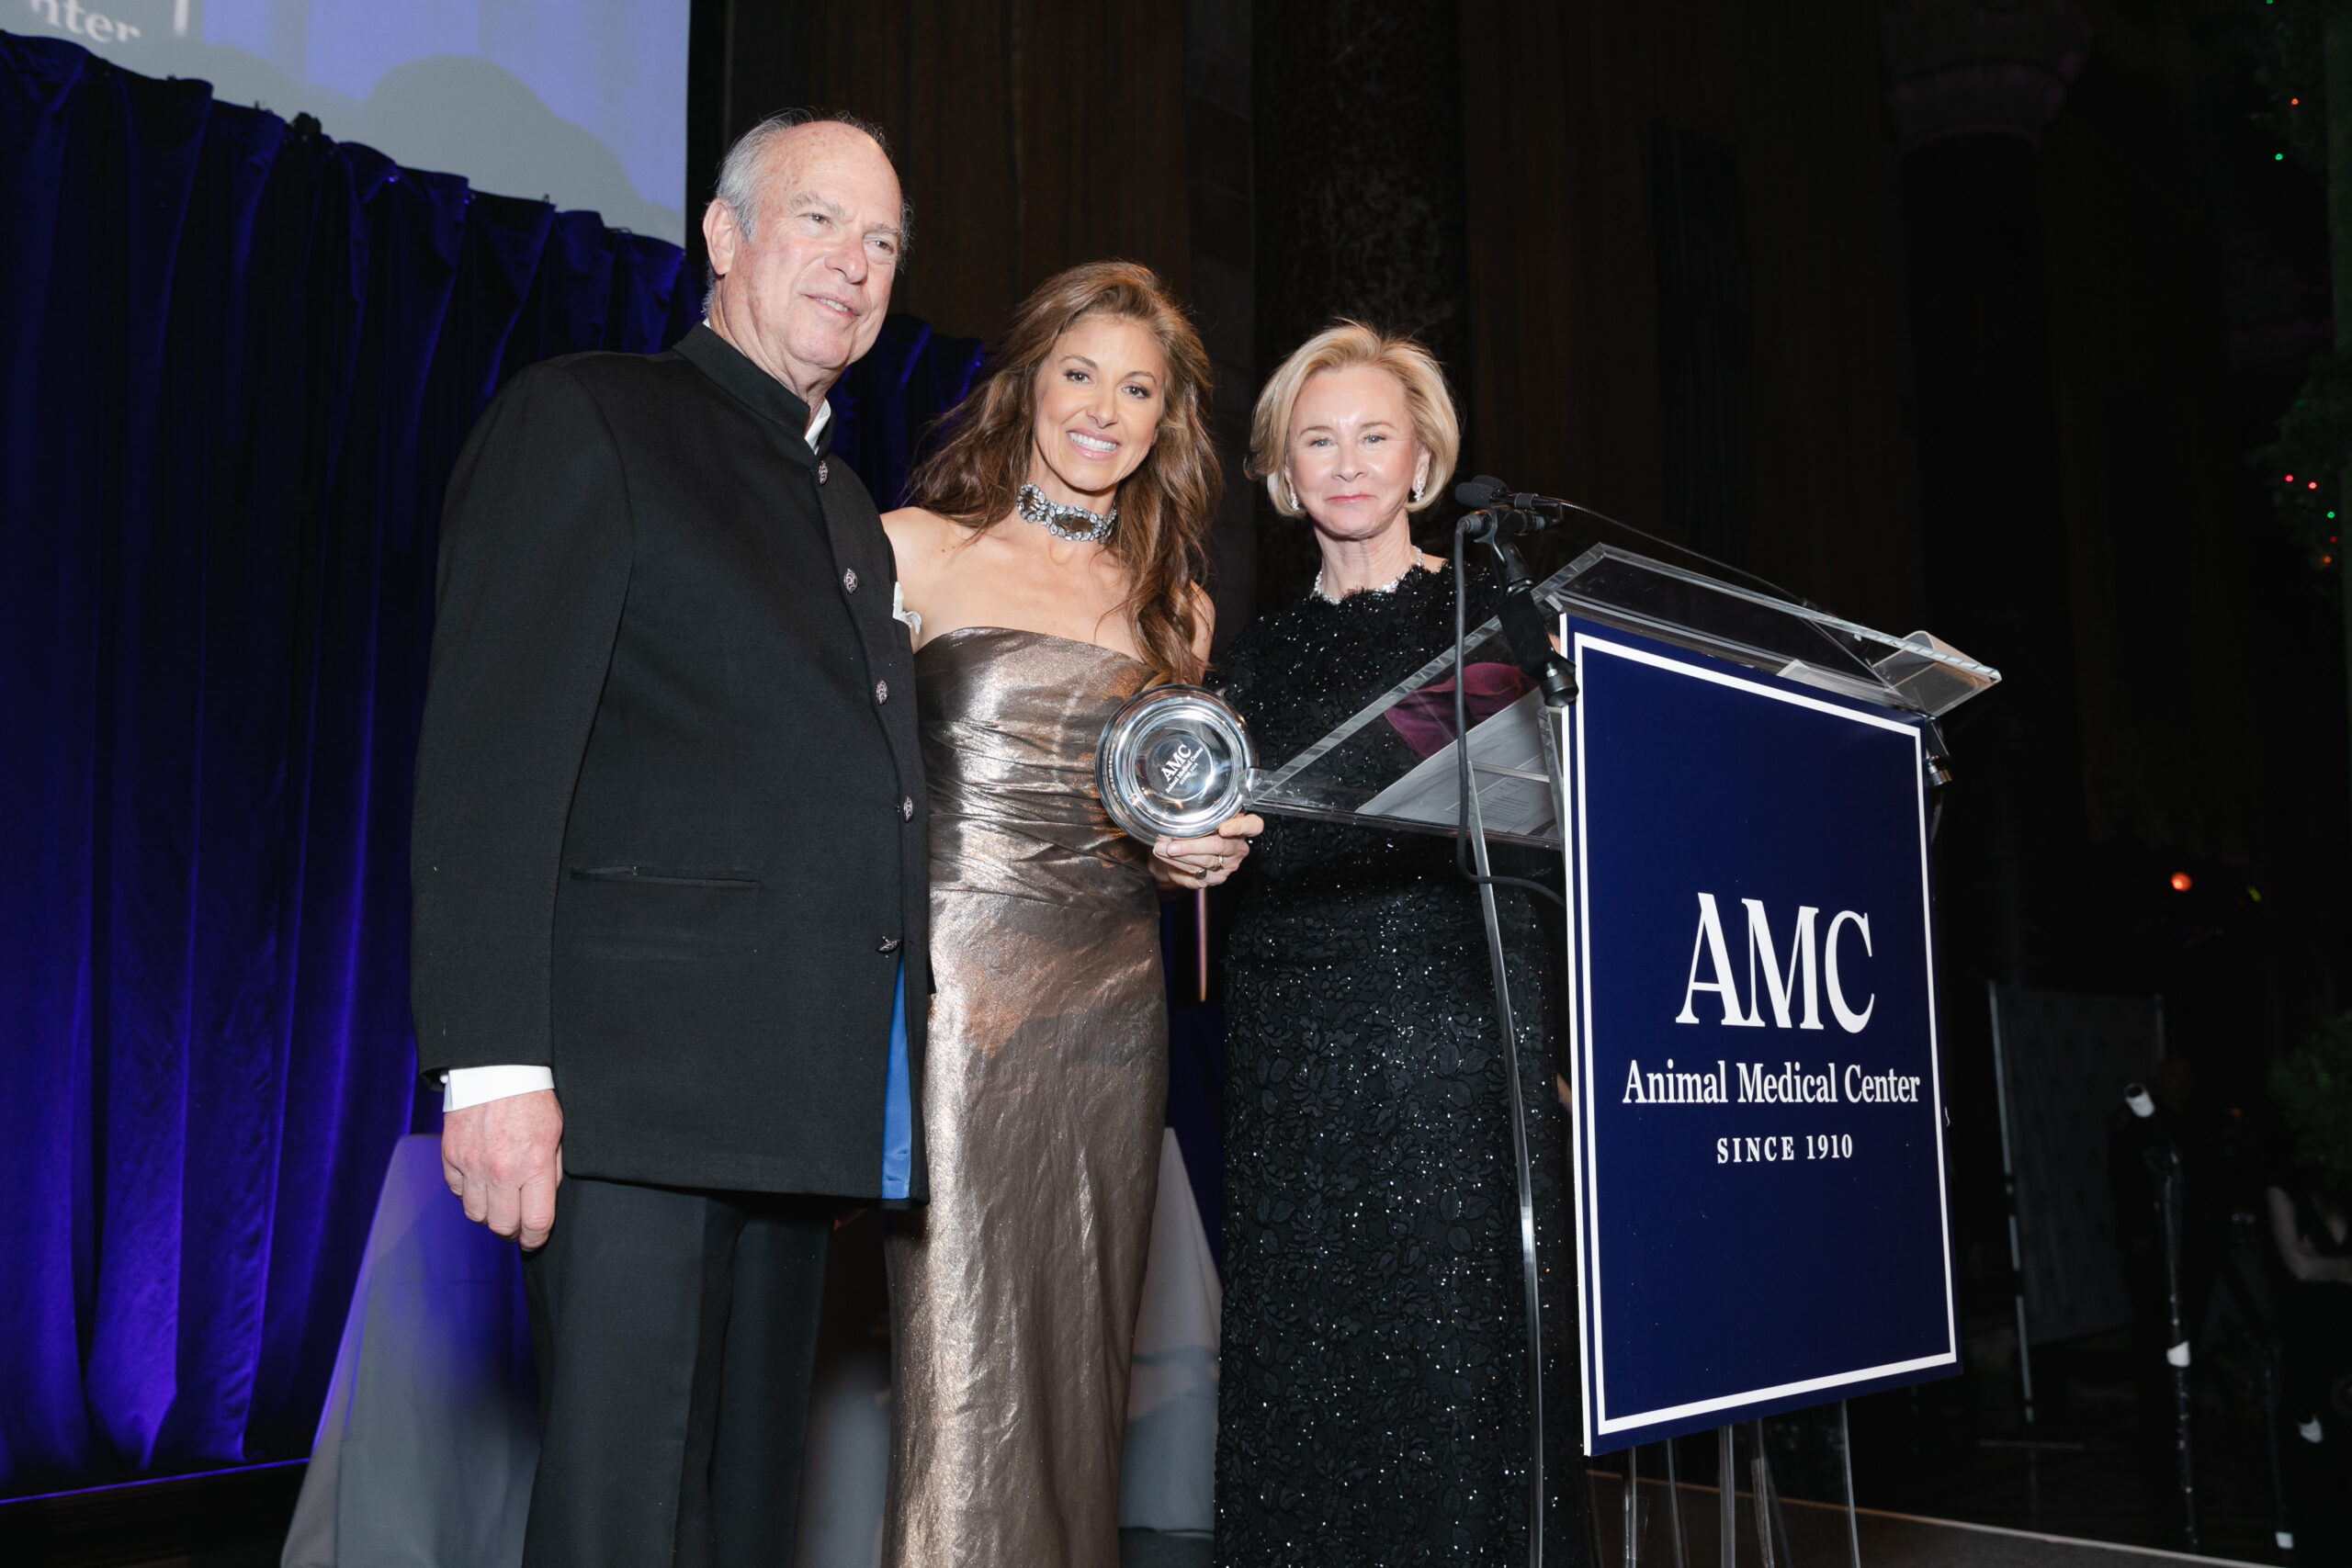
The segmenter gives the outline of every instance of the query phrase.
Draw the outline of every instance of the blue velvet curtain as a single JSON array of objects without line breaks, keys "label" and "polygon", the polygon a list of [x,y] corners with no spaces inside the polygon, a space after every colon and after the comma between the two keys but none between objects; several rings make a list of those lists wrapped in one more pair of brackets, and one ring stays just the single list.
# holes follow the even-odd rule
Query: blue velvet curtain
[{"label": "blue velvet curtain", "polygon": [[[0,1495],[307,1453],[389,1148],[409,1125],[415,1082],[406,998],[406,848],[412,752],[429,638],[435,523],[447,470],[471,423],[503,378],[537,358],[588,348],[659,349],[698,318],[698,292],[674,245],[606,230],[597,216],[470,192],[461,177],[401,170],[375,152],[214,99],[203,83],[139,78],[64,43],[0,34]],[[914,434],[968,385],[978,350],[895,319],[841,435],[880,497],[896,495]]]},{"label": "blue velvet curtain", "polygon": [[883,511],[903,504],[906,479],[943,416],[960,403],[982,367],[983,345],[978,341],[937,333],[917,317],[892,315],[872,351],[853,366],[829,397],[837,422],[831,448],[853,465]]}]

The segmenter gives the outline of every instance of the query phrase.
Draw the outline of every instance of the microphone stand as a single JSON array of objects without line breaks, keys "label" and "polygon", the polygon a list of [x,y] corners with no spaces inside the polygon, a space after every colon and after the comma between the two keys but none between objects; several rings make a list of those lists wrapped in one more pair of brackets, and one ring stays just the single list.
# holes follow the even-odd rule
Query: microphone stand
[{"label": "microphone stand", "polygon": [[[1507,1080],[1517,1192],[1527,1337],[1529,1447],[1528,1538],[1530,1568],[1542,1568],[1546,1507],[1542,1313],[1527,1109],[1496,887],[1510,884],[1551,896],[1539,883],[1494,874],[1471,761],[1466,693],[1466,618],[1465,544],[1474,537],[1494,548],[1504,577],[1503,623],[1516,664],[1539,683],[1546,711],[1540,726],[1544,762],[1564,850],[1568,839],[1562,727],[1577,693],[1572,668],[1553,646],[1532,592],[1533,578],[1511,541],[1512,533],[1542,523],[1527,513],[1496,509],[1468,513],[1457,523],[1453,541],[1455,636],[1453,689],[1459,806],[1456,867],[1478,886]],[[1465,843],[1476,870],[1461,864]]]},{"label": "microphone stand", "polygon": [[2173,1382],[2178,1466],[2184,1512],[2184,1537],[2188,1551],[2197,1551],[2199,1541],[2191,1444],[2192,1397],[2189,1384],[2190,1337],[2182,1292],[2184,1167],[2180,1147],[2156,1112],[2153,1097],[2136,1082],[2126,1087],[2125,1103],[2136,1119],[2147,1123],[2152,1135],[2142,1155],[2152,1181],[2164,1239],[2167,1296],[2168,1347],[2165,1355]]},{"label": "microphone stand", "polygon": [[[1511,525],[1489,513],[1484,538],[1476,528],[1470,536],[1489,547],[1495,555],[1503,576],[1503,601],[1499,615],[1516,663],[1544,693],[1544,706],[1556,712],[1574,703],[1578,694],[1572,666],[1554,646],[1541,609],[1533,600],[1534,579],[1512,538]],[[1502,518],[1521,518],[1527,513],[1501,513]]]}]

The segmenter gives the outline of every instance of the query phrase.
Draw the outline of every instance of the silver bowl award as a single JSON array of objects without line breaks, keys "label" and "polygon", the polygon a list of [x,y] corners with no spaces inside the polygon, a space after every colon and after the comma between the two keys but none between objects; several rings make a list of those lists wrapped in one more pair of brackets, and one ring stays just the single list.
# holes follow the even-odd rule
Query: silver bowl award
[{"label": "silver bowl award", "polygon": [[1165,685],[1148,690],[1127,702],[1106,725],[1098,746],[1095,775],[1100,796],[1113,820],[1132,837],[1150,842],[1164,835],[1179,839],[1206,835],[1245,806],[1255,755],[1245,721],[1234,709],[1213,693],[1192,685]]}]

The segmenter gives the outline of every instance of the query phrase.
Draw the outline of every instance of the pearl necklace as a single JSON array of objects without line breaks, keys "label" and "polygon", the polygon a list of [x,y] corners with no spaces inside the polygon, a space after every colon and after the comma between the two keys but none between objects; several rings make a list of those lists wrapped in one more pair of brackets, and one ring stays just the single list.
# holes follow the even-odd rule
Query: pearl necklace
[{"label": "pearl necklace", "polygon": [[1058,538],[1068,542],[1099,542],[1107,537],[1117,521],[1118,508],[1114,499],[1107,513],[1097,513],[1077,506],[1049,501],[1035,483],[1024,484],[1017,494],[1017,511],[1023,519],[1038,525]]},{"label": "pearl necklace", "polygon": [[1418,549],[1411,563],[1395,578],[1385,583],[1357,590],[1335,598],[1326,592],[1323,586],[1323,572],[1319,566],[1310,590],[1311,595],[1326,603],[1336,604],[1357,593],[1391,593],[1418,570],[1423,570]]}]

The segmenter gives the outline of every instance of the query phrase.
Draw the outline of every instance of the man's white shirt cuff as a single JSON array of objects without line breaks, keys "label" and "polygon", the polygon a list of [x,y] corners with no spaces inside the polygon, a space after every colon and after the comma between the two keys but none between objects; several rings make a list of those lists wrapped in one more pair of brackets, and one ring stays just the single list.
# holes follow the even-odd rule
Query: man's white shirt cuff
[{"label": "man's white shirt cuff", "polygon": [[444,1087],[443,1110],[446,1113],[503,1098],[553,1088],[552,1070],[546,1066],[503,1065],[449,1069],[441,1076]]}]

